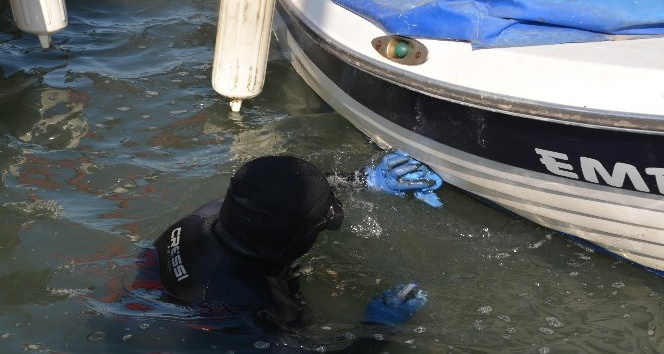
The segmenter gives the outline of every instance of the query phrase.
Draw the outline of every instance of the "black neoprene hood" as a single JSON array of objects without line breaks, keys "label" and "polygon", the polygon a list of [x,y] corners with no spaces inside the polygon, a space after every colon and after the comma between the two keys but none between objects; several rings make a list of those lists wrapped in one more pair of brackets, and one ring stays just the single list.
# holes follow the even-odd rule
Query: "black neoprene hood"
[{"label": "black neoprene hood", "polygon": [[312,164],[296,157],[288,156],[266,156],[248,162],[239,169],[231,180],[220,214],[222,224],[235,240],[243,245],[250,254],[267,264],[279,266],[288,264],[306,253],[313,245],[319,232],[325,229],[339,229],[343,215],[341,205],[336,199],[324,174]]}]

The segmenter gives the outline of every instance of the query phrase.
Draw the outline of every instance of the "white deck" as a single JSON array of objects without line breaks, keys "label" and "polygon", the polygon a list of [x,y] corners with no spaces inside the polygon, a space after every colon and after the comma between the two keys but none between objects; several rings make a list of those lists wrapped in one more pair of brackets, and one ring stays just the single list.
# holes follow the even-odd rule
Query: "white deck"
[{"label": "white deck", "polygon": [[358,16],[329,1],[315,0],[289,0],[309,21],[309,25],[316,27],[329,41],[361,58],[369,59],[397,71],[408,71],[411,77],[443,85],[457,86],[499,97],[510,97],[537,102],[544,105],[572,106],[585,109],[625,113],[627,115],[645,115],[662,121],[664,131],[664,43],[664,38],[585,43],[509,48],[472,50],[469,43],[419,39],[429,50],[429,60],[422,65],[410,67],[394,63],[380,56],[371,46],[371,39],[385,34],[382,30]]}]

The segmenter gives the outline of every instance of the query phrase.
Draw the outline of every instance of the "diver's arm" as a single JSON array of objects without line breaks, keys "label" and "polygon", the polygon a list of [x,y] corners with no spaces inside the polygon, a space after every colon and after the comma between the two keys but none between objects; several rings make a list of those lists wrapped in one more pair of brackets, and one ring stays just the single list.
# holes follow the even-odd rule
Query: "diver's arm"
[{"label": "diver's arm", "polygon": [[442,186],[443,179],[425,165],[403,153],[399,152],[386,155],[378,166],[368,166],[359,171],[330,173],[325,175],[331,185],[341,186],[349,184],[353,187],[359,186],[387,192],[394,195],[402,196],[411,191],[414,192],[415,197],[434,207],[441,207],[442,203],[434,192]]},{"label": "diver's arm", "polygon": [[[411,282],[405,285],[401,284],[385,291],[371,300],[366,309],[363,322],[350,332],[341,328],[334,346],[325,349],[327,353],[384,353],[387,346],[403,345],[402,343],[394,342],[389,340],[397,333],[409,330],[400,326],[409,321],[426,303],[428,299],[426,291],[420,289],[416,283]],[[335,348],[338,344],[344,347]]]},{"label": "diver's arm", "polygon": [[[353,341],[349,346],[345,348],[345,352],[350,353],[378,353],[383,352],[384,348],[390,343],[387,339],[393,332],[397,331],[398,327],[411,319],[428,300],[428,296],[426,292],[418,287],[417,283],[411,282],[405,285],[398,285],[373,298],[369,303],[366,309],[363,325],[363,331],[365,335],[360,336]],[[368,329],[371,333],[366,333]]]}]

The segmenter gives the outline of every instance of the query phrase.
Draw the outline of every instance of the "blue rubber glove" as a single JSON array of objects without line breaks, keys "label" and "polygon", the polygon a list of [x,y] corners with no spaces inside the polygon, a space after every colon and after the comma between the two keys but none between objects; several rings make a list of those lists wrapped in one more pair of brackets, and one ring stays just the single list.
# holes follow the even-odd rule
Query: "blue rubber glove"
[{"label": "blue rubber glove", "polygon": [[[391,289],[387,290],[380,295],[371,300],[367,307],[364,318],[365,322],[382,324],[392,326],[397,326],[409,320],[427,301],[427,293],[423,290],[419,289],[415,283],[410,283],[406,285],[401,284]],[[403,293],[412,288],[412,289],[405,294]]]},{"label": "blue rubber glove", "polygon": [[414,191],[415,197],[434,207],[439,207],[443,205],[434,191],[442,186],[443,182],[442,178],[432,171],[426,166],[402,152],[398,151],[397,153],[389,154],[385,156],[380,164],[375,167],[369,166],[364,169],[367,176],[367,185],[371,188],[382,190],[395,195],[404,196],[406,191]]},{"label": "blue rubber glove", "polygon": [[[442,178],[426,166],[420,163],[420,167],[415,171],[404,176],[400,179],[408,181],[413,180],[425,180],[433,183],[432,186],[413,191],[416,198],[434,207],[441,207],[443,204],[437,195],[434,191],[441,187],[443,184]],[[411,158],[409,164],[418,163],[420,162]]]}]

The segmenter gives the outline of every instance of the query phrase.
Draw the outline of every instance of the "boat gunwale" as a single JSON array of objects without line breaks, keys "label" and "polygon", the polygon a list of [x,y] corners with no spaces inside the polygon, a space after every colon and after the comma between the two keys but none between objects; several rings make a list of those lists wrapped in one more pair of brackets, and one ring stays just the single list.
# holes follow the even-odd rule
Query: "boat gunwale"
[{"label": "boat gunwale", "polygon": [[634,132],[644,134],[664,135],[664,117],[657,115],[629,113],[578,107],[518,98],[474,89],[440,81],[432,82],[418,74],[408,71],[404,68],[396,68],[371,59],[344,46],[326,34],[310,21],[308,17],[295,7],[288,6],[285,0],[277,1],[291,18],[296,19],[298,25],[322,48],[337,57],[344,62],[372,75],[398,85],[438,99],[489,111],[525,118],[586,127],[598,129],[605,129]]}]

